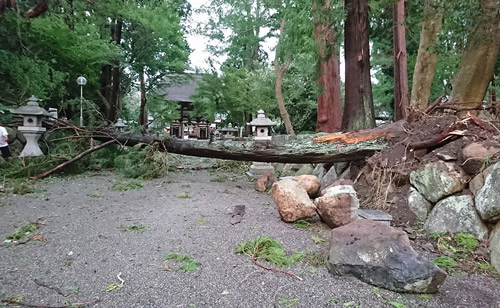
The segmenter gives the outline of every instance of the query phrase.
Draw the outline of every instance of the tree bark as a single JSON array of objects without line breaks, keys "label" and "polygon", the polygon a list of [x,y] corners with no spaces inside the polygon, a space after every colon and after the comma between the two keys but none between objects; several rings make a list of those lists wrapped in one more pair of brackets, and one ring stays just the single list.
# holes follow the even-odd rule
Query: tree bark
[{"label": "tree bark", "polygon": [[146,108],[147,99],[146,94],[146,88],[145,83],[144,70],[139,74],[140,86],[140,112],[138,121],[139,125],[143,127],[145,129],[147,128],[148,120]]},{"label": "tree bark", "polygon": [[29,18],[34,18],[38,17],[42,15],[48,11],[48,0],[39,0],[36,5],[32,7],[27,11],[25,12],[24,17]]},{"label": "tree bark", "polygon": [[394,102],[395,120],[407,119],[406,118],[408,114],[409,102],[408,75],[407,68],[407,57],[405,31],[405,0],[399,0],[393,4],[393,20],[394,24],[393,37],[394,76]]},{"label": "tree bark", "polygon": [[493,76],[494,68],[499,52],[500,44],[500,15],[497,10],[500,4],[498,0],[480,0],[481,14],[478,19],[476,27],[468,37],[466,47],[461,57],[459,68],[453,82],[453,88],[450,97],[450,102],[456,104],[469,107],[477,107],[481,105],[485,95],[488,86]]},{"label": "tree bark", "polygon": [[439,39],[439,34],[442,28],[443,12],[443,8],[438,4],[436,0],[427,0],[424,5],[424,18],[420,35],[420,40],[416,63],[414,68],[410,106],[418,110],[425,110],[430,100],[431,88],[434,77],[438,56],[436,49],[436,45]]},{"label": "tree bark", "polygon": [[347,17],[345,23],[345,59],[346,65],[345,88],[345,103],[342,124],[343,130],[356,130],[375,126],[374,110],[371,85],[370,74],[369,35],[368,10],[368,5],[367,0],[345,0],[345,4],[347,11]]},{"label": "tree bark", "polygon": [[328,132],[329,133],[339,131],[341,127],[342,123],[341,89],[340,78],[340,68],[338,56],[338,51],[333,24],[326,18],[320,18],[329,13],[330,6],[330,0],[323,0],[323,4],[321,9],[317,8],[316,2],[313,3],[313,9],[317,11],[315,15],[318,16],[315,22],[315,35],[319,60],[318,67],[318,83],[322,92],[318,97],[317,118],[316,131]]},{"label": "tree bark", "polygon": [[[120,102],[121,86],[121,73],[120,64],[118,60],[113,61],[112,76],[111,74],[112,82],[111,97],[112,107],[107,116],[107,120],[113,123],[117,120],[117,116],[121,108]],[[121,19],[118,19],[115,25],[113,35],[113,40],[115,44],[120,45],[122,36],[122,30],[123,24]]]},{"label": "tree bark", "polygon": [[[282,89],[283,77],[286,71],[288,70],[291,60],[292,59],[288,58],[283,66],[284,67],[280,67],[279,62],[279,57],[278,52],[279,48],[276,48],[276,53],[275,58],[273,62],[275,70],[276,77],[275,88],[275,92],[276,98],[280,113],[286,129],[287,135],[295,135],[290,119],[288,112],[287,112],[282,93]],[[284,33],[285,19],[282,19],[280,26],[280,39]]]},{"label": "tree bark", "polygon": [[16,6],[16,1],[14,0],[0,0],[0,14],[3,14],[7,8],[15,8]]}]

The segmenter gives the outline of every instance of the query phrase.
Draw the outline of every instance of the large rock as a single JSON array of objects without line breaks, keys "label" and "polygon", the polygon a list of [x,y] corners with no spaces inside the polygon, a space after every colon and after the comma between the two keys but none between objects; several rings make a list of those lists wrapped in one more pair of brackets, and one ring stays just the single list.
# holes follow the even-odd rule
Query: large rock
[{"label": "large rock", "polygon": [[429,233],[436,232],[463,233],[469,233],[481,240],[485,239],[489,231],[475,210],[472,197],[468,195],[464,195],[462,196],[452,196],[442,200],[436,204],[429,215],[424,227]]},{"label": "large rock", "polygon": [[410,172],[410,183],[428,200],[434,203],[438,201],[442,198],[462,190],[468,180],[466,174],[453,163],[439,162],[435,162],[425,165],[423,168]]},{"label": "large rock", "polygon": [[348,185],[340,185],[329,188],[323,196],[318,198],[314,202],[321,218],[329,227],[334,228],[348,224],[356,219],[357,219],[357,210],[359,207],[359,201],[356,192],[352,186]]},{"label": "large rock", "polygon": [[338,179],[338,176],[336,171],[334,167],[332,166],[326,173],[322,179],[321,182],[321,186],[320,190],[322,190],[329,186],[333,183]]},{"label": "large rock", "polygon": [[272,186],[278,179],[275,173],[267,173],[263,175],[255,182],[255,188],[257,191],[264,192],[272,188]]},{"label": "large rock", "polygon": [[295,175],[303,166],[303,164],[298,164],[289,163],[285,164],[281,172],[281,175],[284,176],[295,176]]},{"label": "large rock", "polygon": [[462,150],[461,161],[461,165],[465,172],[472,175],[478,173],[486,160],[492,157],[496,153],[500,152],[500,147],[497,143],[487,142],[475,142],[465,146]]},{"label": "large rock", "polygon": [[432,207],[432,204],[426,199],[425,199],[423,195],[418,192],[415,188],[411,187],[409,191],[408,198],[408,205],[412,212],[416,215],[418,219],[422,220],[426,219]]},{"label": "large rock", "polygon": [[329,255],[327,266],[330,272],[339,275],[350,274],[361,280],[376,286],[399,292],[420,293],[435,293],[446,278],[446,274],[436,266],[429,262],[428,258],[414,251],[405,232],[396,229],[379,223],[367,220],[357,220],[347,225],[332,230]]},{"label": "large rock", "polygon": [[324,164],[317,164],[314,169],[312,175],[313,175],[317,176],[320,181],[321,181],[327,171],[324,166]]},{"label": "large rock", "polygon": [[296,176],[305,175],[312,175],[314,170],[314,166],[311,164],[304,164],[295,174]]},{"label": "large rock", "polygon": [[275,182],[272,187],[273,195],[277,208],[283,221],[288,222],[294,222],[301,219],[309,219],[316,215],[316,208],[314,204],[310,199],[306,191],[297,181],[290,179]]},{"label": "large rock", "polygon": [[312,175],[300,175],[295,177],[295,179],[306,191],[310,197],[312,197],[316,196],[318,192],[321,185],[320,181],[316,176]]},{"label": "large rock", "polygon": [[332,184],[325,188],[320,191],[320,196],[322,196],[326,193],[328,189],[335,186],[344,185],[349,185],[354,186],[354,182],[352,180],[346,179],[339,179],[335,181]]},{"label": "large rock", "polygon": [[489,243],[489,248],[491,252],[491,264],[495,267],[496,271],[500,273],[500,222],[498,222],[493,229],[490,236]]},{"label": "large rock", "polygon": [[500,163],[496,163],[491,170],[491,173],[486,177],[484,185],[475,196],[475,201],[476,207],[479,213],[483,220],[492,221],[496,221],[500,219]]},{"label": "large rock", "polygon": [[469,190],[475,195],[477,194],[480,189],[484,186],[485,180],[490,173],[491,175],[494,165],[490,165],[485,169],[474,177],[469,183]]}]

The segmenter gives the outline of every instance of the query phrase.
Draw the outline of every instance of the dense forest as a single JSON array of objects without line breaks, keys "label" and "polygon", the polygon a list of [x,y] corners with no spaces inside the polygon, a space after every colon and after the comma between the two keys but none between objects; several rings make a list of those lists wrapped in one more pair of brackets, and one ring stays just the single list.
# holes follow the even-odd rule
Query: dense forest
[{"label": "dense forest", "polygon": [[[460,109],[472,109],[495,102],[499,85],[500,1],[494,0],[372,0],[315,0],[311,1],[295,0],[207,0],[205,5],[194,11],[187,0],[0,0],[0,123],[10,121],[9,109],[24,103],[31,94],[40,97],[43,107],[57,107],[60,114],[77,123],[80,104],[80,89],[76,82],[77,76],[85,76],[88,82],[84,89],[84,109],[87,125],[100,125],[113,122],[119,117],[139,126],[147,124],[148,113],[164,126],[178,117],[177,105],[166,102],[160,95],[164,76],[172,73],[195,72],[205,75],[196,95],[195,113],[210,120],[219,113],[234,125],[242,126],[262,107],[268,116],[279,120],[278,132],[290,134],[319,131],[330,132],[374,127],[377,119],[396,120],[406,118],[410,110],[424,110],[430,103],[443,96]],[[198,71],[189,64],[190,49],[186,39],[191,33],[202,34],[211,40],[208,48],[215,59],[225,59],[221,66],[213,65],[209,71]],[[194,20],[193,13],[204,18]],[[341,62],[346,71],[341,73]]]}]

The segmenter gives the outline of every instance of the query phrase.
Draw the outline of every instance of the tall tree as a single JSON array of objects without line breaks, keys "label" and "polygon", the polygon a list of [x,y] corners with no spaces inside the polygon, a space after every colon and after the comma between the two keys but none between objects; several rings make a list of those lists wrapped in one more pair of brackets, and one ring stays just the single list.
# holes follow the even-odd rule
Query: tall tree
[{"label": "tall tree", "polygon": [[317,105],[317,118],[316,131],[331,132],[335,132],[340,130],[342,122],[341,88],[339,59],[338,56],[339,50],[334,27],[332,20],[332,6],[330,0],[313,1],[314,18],[315,24],[315,37],[317,45],[318,65],[318,83],[321,91],[318,96]]},{"label": "tall tree", "polygon": [[436,68],[438,58],[437,47],[440,32],[442,27],[443,15],[443,11],[442,0],[427,0],[424,2],[423,19],[421,27],[420,40],[418,51],[417,58],[413,75],[412,89],[410,102],[410,106],[418,110],[424,110],[428,105],[431,93],[431,88]]},{"label": "tall tree", "polygon": [[347,17],[345,23],[345,59],[346,65],[345,88],[345,100],[342,127],[345,130],[356,130],[375,126],[375,120],[370,75],[369,33],[368,12],[368,4],[367,0],[345,0],[345,5],[347,12]]},{"label": "tall tree", "polygon": [[398,0],[393,3],[393,20],[394,24],[393,29],[393,46],[394,68],[394,99],[395,121],[405,119],[408,113],[409,103],[408,75],[407,68],[406,34],[405,27],[405,0]]},{"label": "tall tree", "polygon": [[492,78],[500,47],[500,1],[496,0],[480,0],[480,8],[479,15],[476,19],[476,24],[473,30],[467,39],[466,47],[461,57],[459,68],[458,72],[454,78],[452,91],[450,95],[450,101],[468,107],[476,107],[481,105],[485,95],[488,85]]}]

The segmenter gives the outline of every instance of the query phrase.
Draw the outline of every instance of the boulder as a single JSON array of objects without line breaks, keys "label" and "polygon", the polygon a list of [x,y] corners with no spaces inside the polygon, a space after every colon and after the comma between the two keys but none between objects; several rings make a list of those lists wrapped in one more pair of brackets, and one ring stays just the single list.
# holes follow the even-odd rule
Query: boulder
[{"label": "boulder", "polygon": [[472,175],[477,174],[480,170],[487,159],[492,157],[496,153],[500,152],[500,147],[497,143],[487,142],[474,142],[469,144],[462,149],[461,158],[461,165],[465,172]]},{"label": "boulder", "polygon": [[414,251],[405,232],[379,223],[367,220],[357,220],[349,224],[332,230],[330,243],[329,258],[327,265],[330,272],[337,275],[351,275],[367,283],[393,291],[413,293],[436,293],[446,278],[446,274],[434,264],[430,263],[428,258]]},{"label": "boulder", "polygon": [[340,185],[329,188],[323,196],[315,199],[314,203],[316,206],[319,214],[321,218],[329,227],[334,228],[345,225],[357,219],[357,211],[359,207],[359,201],[356,192],[352,186],[348,185]]},{"label": "boulder", "polygon": [[298,164],[288,163],[284,165],[284,166],[281,173],[282,176],[295,176],[297,172],[298,171],[302,168],[303,164]]},{"label": "boulder", "polygon": [[483,186],[477,193],[475,197],[475,204],[478,211],[483,220],[490,221],[496,221],[500,219],[500,163],[496,163],[491,170],[490,174],[485,178],[485,182]]},{"label": "boulder", "polygon": [[435,162],[425,165],[423,168],[410,172],[410,183],[428,200],[434,203],[446,196],[450,195],[463,189],[468,179],[466,174],[453,163],[441,162]]},{"label": "boulder", "polygon": [[498,222],[493,229],[490,236],[489,243],[489,249],[491,253],[490,255],[491,257],[491,263],[496,270],[496,271],[500,273],[500,222]]},{"label": "boulder", "polygon": [[338,176],[336,171],[334,167],[332,166],[326,173],[322,179],[321,182],[321,186],[320,190],[322,190],[329,186],[338,179]]},{"label": "boulder", "polygon": [[326,193],[328,189],[335,186],[344,185],[349,185],[353,186],[354,184],[355,183],[351,180],[347,179],[339,179],[337,180],[327,187],[325,188],[320,191],[320,196],[322,196]]},{"label": "boulder", "polygon": [[469,233],[473,235],[478,239],[482,240],[486,238],[488,230],[476,211],[475,211],[472,197],[469,195],[464,195],[460,196],[452,196],[442,200],[436,204],[430,213],[424,225],[425,230],[430,233],[435,232],[464,233]]},{"label": "boulder", "polygon": [[312,175],[314,170],[314,166],[311,164],[304,164],[295,174],[296,176],[303,175]]},{"label": "boulder", "polygon": [[312,197],[316,196],[318,192],[321,185],[320,181],[316,176],[312,175],[300,175],[295,177],[295,179],[306,191],[310,197]]},{"label": "boulder", "polygon": [[263,175],[255,182],[255,188],[257,191],[264,192],[272,188],[272,186],[278,179],[276,175],[272,173],[267,173]]},{"label": "boulder", "polygon": [[276,173],[278,174],[282,174],[283,170],[285,166],[285,164],[283,163],[272,163],[273,166]]},{"label": "boulder", "polygon": [[317,164],[313,171],[312,175],[315,175],[321,181],[327,171],[326,170],[324,166],[324,164]]},{"label": "boulder", "polygon": [[408,198],[408,205],[412,212],[416,215],[418,219],[422,220],[426,219],[432,207],[432,204],[426,199],[425,199],[423,195],[418,192],[415,188],[411,187],[409,191]]},{"label": "boulder", "polygon": [[272,189],[274,200],[281,217],[284,222],[294,222],[298,220],[313,218],[316,214],[316,208],[314,204],[310,199],[305,189],[296,181],[291,179],[279,181],[273,184]]},{"label": "boulder", "polygon": [[490,174],[493,169],[494,165],[490,165],[485,169],[474,177],[469,183],[469,189],[475,196],[477,193],[484,185],[486,177]]}]

